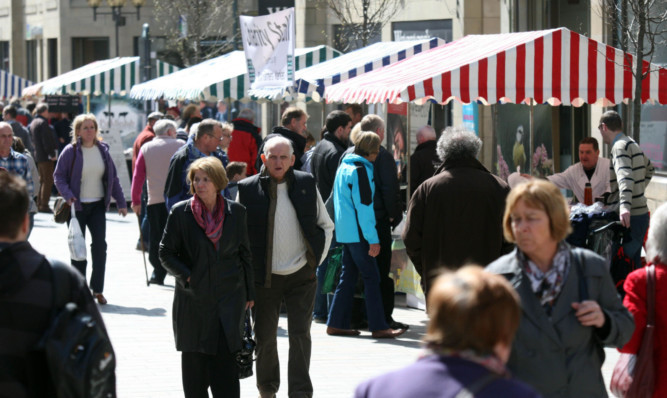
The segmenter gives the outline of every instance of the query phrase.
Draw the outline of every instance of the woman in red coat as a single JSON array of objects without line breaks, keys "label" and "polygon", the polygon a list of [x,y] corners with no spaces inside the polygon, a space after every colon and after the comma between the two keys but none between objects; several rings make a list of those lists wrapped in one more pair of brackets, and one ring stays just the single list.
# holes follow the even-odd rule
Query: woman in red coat
[{"label": "woman in red coat", "polygon": [[[655,305],[654,360],[656,368],[656,382],[653,397],[667,397],[667,378],[663,376],[667,373],[667,203],[665,203],[652,215],[646,245],[646,257],[647,263],[655,265],[656,288]],[[624,353],[636,354],[639,350],[646,325],[646,289],[647,285],[645,268],[635,270],[629,274],[624,284],[626,295],[624,299],[624,304],[634,316],[635,322],[635,330],[631,339],[620,351]]]}]

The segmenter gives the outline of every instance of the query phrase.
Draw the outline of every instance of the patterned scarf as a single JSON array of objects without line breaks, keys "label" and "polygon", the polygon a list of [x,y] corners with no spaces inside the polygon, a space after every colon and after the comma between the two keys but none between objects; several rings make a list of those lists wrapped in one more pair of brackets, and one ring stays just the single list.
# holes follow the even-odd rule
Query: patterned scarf
[{"label": "patterned scarf", "polygon": [[547,271],[543,273],[521,250],[517,251],[518,260],[521,267],[528,277],[530,281],[532,290],[549,316],[550,316],[552,307],[562,288],[568,274],[570,267],[570,253],[568,245],[561,242],[558,246],[552,263],[552,267]]},{"label": "patterned scarf", "polygon": [[225,206],[225,199],[219,194],[217,195],[216,204],[212,212],[209,212],[205,205],[198,195],[196,193],[191,202],[191,206],[194,217],[198,225],[202,228],[217,250],[220,237],[221,237],[225,214],[224,210]]}]

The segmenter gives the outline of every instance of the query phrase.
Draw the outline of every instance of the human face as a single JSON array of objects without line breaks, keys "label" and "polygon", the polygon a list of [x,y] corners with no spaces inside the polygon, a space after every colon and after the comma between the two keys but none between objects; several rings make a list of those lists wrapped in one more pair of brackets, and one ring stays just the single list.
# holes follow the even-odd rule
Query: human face
[{"label": "human face", "polygon": [[592,169],[596,166],[599,156],[599,150],[595,151],[592,144],[579,144],[579,155],[580,161],[584,169],[588,170]]},{"label": "human face", "polygon": [[200,199],[205,203],[210,203],[215,201],[218,192],[214,184],[205,171],[201,170],[196,170],[194,174],[192,182],[195,192]]},{"label": "human face", "polygon": [[552,238],[550,227],[550,220],[547,214],[544,210],[528,206],[523,199],[519,199],[510,213],[512,231],[517,245],[530,259],[543,258],[544,253],[549,251],[557,242]]},{"label": "human face", "polygon": [[348,141],[349,137],[352,127],[353,126],[351,121],[344,127],[339,127],[340,130],[341,128],[341,134],[343,134],[339,137],[343,140],[341,141]]},{"label": "human face", "polygon": [[13,142],[13,132],[11,128],[7,125],[3,125],[0,129],[0,152],[7,154],[9,153]]},{"label": "human face", "polygon": [[297,133],[305,137],[306,136],[307,124],[307,118],[304,114],[302,117],[297,119],[293,119],[288,127],[288,129]]},{"label": "human face", "polygon": [[345,112],[349,115],[352,120],[352,125],[356,125],[356,123],[360,122],[362,118],[361,115],[362,114],[355,114],[353,108],[351,107],[349,107],[345,109]]},{"label": "human face", "polygon": [[84,120],[79,129],[78,135],[81,139],[82,145],[85,147],[90,147],[94,145],[95,139],[97,135],[97,131],[94,122],[91,120]]},{"label": "human face", "polygon": [[290,147],[286,144],[277,144],[266,154],[262,154],[261,157],[264,164],[267,169],[270,176],[279,182],[282,182],[286,173],[295,163],[295,156],[291,154]]},{"label": "human face", "polygon": [[600,122],[598,126],[598,130],[599,130],[605,143],[610,144],[612,143],[614,136],[613,132],[611,132],[603,122]]},{"label": "human face", "polygon": [[205,134],[203,138],[204,138],[204,146],[203,150],[209,154],[216,151],[218,146],[220,145],[223,140],[223,132],[221,127],[215,126],[213,130],[212,134]]},{"label": "human face", "polygon": [[222,130],[222,139],[220,142],[220,148],[224,149],[226,150],[229,146],[231,142],[232,138],[232,132],[228,130]]}]

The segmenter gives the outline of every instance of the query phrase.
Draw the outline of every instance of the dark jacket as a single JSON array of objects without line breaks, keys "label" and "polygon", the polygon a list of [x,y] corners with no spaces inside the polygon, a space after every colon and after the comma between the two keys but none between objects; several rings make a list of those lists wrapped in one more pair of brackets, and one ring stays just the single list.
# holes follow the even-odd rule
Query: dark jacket
[{"label": "dark jacket", "polygon": [[[13,243],[0,243],[0,375],[0,396],[17,398],[30,397],[50,397],[54,396],[46,363],[43,358],[29,354],[50,325],[54,302],[52,271],[44,256],[34,250],[27,241]],[[65,267],[71,270],[71,300],[84,309],[104,328],[104,324],[84,279],[73,267]]]},{"label": "dark jacket", "polygon": [[312,154],[311,163],[311,170],[322,198],[326,201],[329,197],[333,188],[334,181],[341,157],[347,148],[347,143],[342,142],[332,133],[326,132],[323,138],[315,147]]},{"label": "dark jacket", "polygon": [[177,204],[171,209],[160,245],[159,254],[163,267],[176,278],[176,283],[173,306],[173,326],[177,350],[184,352],[197,352],[213,355],[217,354],[220,329],[221,323],[230,351],[233,353],[241,348],[241,342],[246,301],[254,300],[254,289],[253,274],[251,266],[252,260],[249,246],[245,208],[236,202],[225,200],[225,216],[218,251],[197,223],[192,213],[191,199]]},{"label": "dark jacket", "polygon": [[410,202],[403,237],[407,253],[422,278],[422,285],[428,290],[432,281],[432,272],[441,267],[456,269],[468,262],[472,262],[485,266],[508,251],[503,239],[502,224],[506,197],[509,192],[509,188],[506,183],[489,172],[477,159],[446,160],[435,176],[422,183],[417,189]]},{"label": "dark jacket", "polygon": [[[238,194],[239,202],[248,208],[248,233],[252,238],[250,245],[253,256],[253,263],[255,282],[258,286],[270,287],[271,278],[274,223],[277,193],[276,184],[265,170],[259,174],[242,180],[238,183]],[[288,195],[296,212],[303,236],[306,242],[307,250],[306,256],[308,264],[314,271],[319,264],[325,245],[325,232],[318,224],[318,209],[317,190],[314,179],[310,173],[295,171],[292,167],[284,176],[288,185]]]},{"label": "dark jacket", "polygon": [[434,140],[430,140],[418,145],[413,153],[410,157],[410,195],[412,195],[419,185],[435,174],[436,169],[440,166],[441,162],[437,154],[436,147],[437,142]]},{"label": "dark jacket", "polygon": [[237,118],[232,121],[234,128],[232,135],[232,139],[227,150],[227,154],[230,161],[238,161],[246,163],[247,167],[247,176],[255,175],[258,171],[255,167],[255,162],[257,158],[258,148],[262,142],[260,134],[260,128],[256,126],[249,120],[241,118]]},{"label": "dark jacket", "polygon": [[[573,397],[608,397],[601,371],[604,358],[603,346],[620,347],[631,338],[634,327],[633,318],[620,300],[603,258],[586,249],[573,248],[569,271],[561,291],[555,302],[550,319],[532,291],[529,279],[520,268],[516,250],[498,259],[487,267],[487,271],[505,276],[514,287],[521,299],[522,318],[512,346],[511,354],[507,366],[516,377],[530,385],[546,397],[560,398]],[[593,327],[580,325],[570,304],[584,299],[596,301],[604,312],[608,329],[606,335],[602,335]],[[582,285],[579,275],[583,275],[586,281]]]},{"label": "dark jacket", "polygon": [[51,128],[47,120],[41,116],[36,116],[30,125],[30,129],[32,141],[35,149],[35,162],[42,162],[49,161],[49,157],[55,157],[58,146],[55,136],[55,132]]},{"label": "dark jacket", "polygon": [[272,131],[271,134],[267,135],[258,150],[255,166],[256,170],[259,172],[263,164],[261,159],[261,155],[263,152],[264,144],[271,138],[278,136],[282,136],[291,141],[294,154],[296,159],[292,169],[297,170],[301,170],[302,166],[302,162],[301,160],[305,151],[306,142],[306,138],[295,132],[281,126],[275,126]]},{"label": "dark jacket", "polygon": [[22,125],[17,120],[6,121],[8,122],[12,128],[14,136],[21,138],[22,141],[25,147],[29,151],[32,156],[34,156],[34,148],[29,130]]},{"label": "dark jacket", "polygon": [[[469,387],[478,380],[490,374],[489,370],[481,365],[458,357],[430,355],[406,367],[369,380],[360,384],[355,391],[354,398],[414,398],[418,397],[439,398],[455,398],[465,385]],[[509,379],[499,376],[474,396],[478,398],[538,398],[539,394],[523,383],[515,379]]]}]

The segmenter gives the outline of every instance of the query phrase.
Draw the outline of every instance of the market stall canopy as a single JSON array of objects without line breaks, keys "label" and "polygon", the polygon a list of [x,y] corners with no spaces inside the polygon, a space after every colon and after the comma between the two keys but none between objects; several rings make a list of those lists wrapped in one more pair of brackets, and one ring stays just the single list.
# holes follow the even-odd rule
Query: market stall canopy
[{"label": "market stall canopy", "polygon": [[[563,28],[553,30],[487,35],[470,35],[384,68],[327,88],[324,96],[328,101],[339,102],[395,103],[413,101],[419,104],[431,99],[444,104],[454,99],[466,104],[476,100],[487,104],[511,102],[518,103],[532,99],[536,102],[579,106],[585,103],[615,104],[634,97],[634,80],[631,69],[634,57],[617,49]],[[662,104],[667,103],[667,70],[646,62],[643,69],[652,71],[643,82],[642,102],[652,99]]]},{"label": "market stall canopy", "polygon": [[[28,87],[23,92],[24,96],[64,94],[105,94],[114,93],[122,95],[140,80],[140,57],[119,57],[111,59],[96,61],[66,73]],[[179,70],[180,69],[157,59],[156,66],[156,76],[162,76]]]},{"label": "market stall canopy", "polygon": [[32,82],[28,80],[7,72],[3,70],[0,70],[0,98],[4,98],[19,97],[22,95],[22,91],[27,87],[33,84]]},{"label": "market stall canopy", "polygon": [[435,38],[406,41],[382,42],[376,43],[314,66],[299,70],[295,74],[295,85],[294,89],[272,88],[250,90],[251,95],[273,100],[297,94],[304,94],[318,100],[325,91],[326,87],[383,67],[411,57],[417,54],[445,43],[443,39]]},{"label": "market stall canopy", "polygon": [[[167,99],[183,99],[198,100],[213,96],[220,99],[229,98],[236,100],[248,98],[247,90],[250,86],[245,55],[244,51],[234,51],[229,53],[200,63],[167,76],[136,85],[131,89],[130,96],[137,99],[157,99],[163,97]],[[340,52],[327,46],[322,45],[315,47],[295,49],[295,66],[296,70],[314,65],[339,56]]]}]

